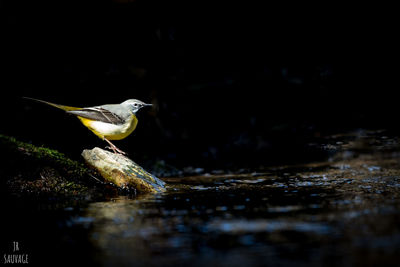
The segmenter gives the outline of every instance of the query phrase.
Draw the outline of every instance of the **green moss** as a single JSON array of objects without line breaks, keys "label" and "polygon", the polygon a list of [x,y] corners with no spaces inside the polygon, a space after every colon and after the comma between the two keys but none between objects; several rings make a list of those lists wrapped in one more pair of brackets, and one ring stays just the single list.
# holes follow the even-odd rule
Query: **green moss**
[{"label": "green moss", "polygon": [[44,147],[40,147],[24,142],[20,141],[13,137],[6,136],[0,134],[0,151],[4,156],[1,160],[4,167],[0,171],[0,175],[7,188],[8,193],[19,197],[28,196],[37,196],[49,199],[72,198],[91,199],[98,198],[105,193],[104,188],[99,182],[92,178],[94,174],[92,170],[88,169],[84,164],[73,160],[69,158],[64,154],[52,149]]},{"label": "green moss", "polygon": [[86,175],[90,172],[83,164],[76,161],[70,159],[64,154],[56,150],[44,147],[38,147],[32,144],[27,143],[17,140],[16,138],[3,135],[0,134],[0,141],[5,144],[22,153],[38,160],[43,160],[55,163],[64,167],[70,174],[75,175],[81,177]]}]

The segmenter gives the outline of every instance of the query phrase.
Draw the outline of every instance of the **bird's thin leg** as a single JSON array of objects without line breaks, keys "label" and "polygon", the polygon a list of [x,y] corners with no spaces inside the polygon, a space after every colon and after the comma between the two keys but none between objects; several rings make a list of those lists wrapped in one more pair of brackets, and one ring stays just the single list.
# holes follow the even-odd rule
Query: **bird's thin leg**
[{"label": "bird's thin leg", "polygon": [[105,137],[104,140],[108,142],[110,146],[111,147],[105,147],[107,148],[111,148],[115,154],[123,154],[125,155],[126,153],[119,149],[107,139]]}]

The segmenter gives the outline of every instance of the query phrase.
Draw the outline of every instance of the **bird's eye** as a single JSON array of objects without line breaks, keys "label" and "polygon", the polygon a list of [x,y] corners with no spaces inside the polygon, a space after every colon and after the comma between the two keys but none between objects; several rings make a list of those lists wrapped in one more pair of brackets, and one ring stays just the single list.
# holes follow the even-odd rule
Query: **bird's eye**
[{"label": "bird's eye", "polygon": [[135,103],[134,106],[137,107],[138,105],[139,104]]}]

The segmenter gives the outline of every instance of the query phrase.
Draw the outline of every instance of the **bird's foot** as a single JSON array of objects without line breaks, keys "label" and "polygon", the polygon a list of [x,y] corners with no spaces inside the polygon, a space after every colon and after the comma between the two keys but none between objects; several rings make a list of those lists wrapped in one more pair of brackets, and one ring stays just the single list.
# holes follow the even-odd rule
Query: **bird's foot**
[{"label": "bird's foot", "polygon": [[108,140],[107,139],[103,139],[108,142],[110,146],[106,146],[107,149],[111,149],[115,154],[119,154],[126,155],[126,153],[118,148]]},{"label": "bird's foot", "polygon": [[105,148],[111,150],[116,154],[119,154],[126,155],[126,152],[123,151],[114,146],[115,147],[110,146],[106,146]]}]

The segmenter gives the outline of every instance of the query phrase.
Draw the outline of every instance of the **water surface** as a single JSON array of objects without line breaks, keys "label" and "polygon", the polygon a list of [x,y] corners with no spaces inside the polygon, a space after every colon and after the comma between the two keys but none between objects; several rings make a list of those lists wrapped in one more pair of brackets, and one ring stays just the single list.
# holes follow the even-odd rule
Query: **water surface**
[{"label": "water surface", "polygon": [[[39,262],[45,259],[46,251],[50,251],[66,263],[78,261],[105,266],[343,266],[361,266],[388,265],[397,266],[400,261],[400,156],[398,138],[384,135],[378,132],[370,133],[363,132],[354,134],[331,136],[318,144],[321,148],[334,151],[328,159],[320,162],[297,165],[269,167],[245,174],[205,174],[191,177],[165,178],[169,188],[166,193],[131,197],[123,196],[105,201],[91,203],[84,207],[72,204],[61,209],[32,211],[34,226],[42,232],[41,237],[59,247],[51,248],[45,246],[31,252]],[[25,230],[32,237],[32,226],[27,224]],[[43,223],[43,218],[52,218]],[[26,241],[33,246],[35,241]]]}]

